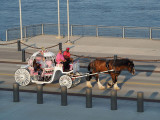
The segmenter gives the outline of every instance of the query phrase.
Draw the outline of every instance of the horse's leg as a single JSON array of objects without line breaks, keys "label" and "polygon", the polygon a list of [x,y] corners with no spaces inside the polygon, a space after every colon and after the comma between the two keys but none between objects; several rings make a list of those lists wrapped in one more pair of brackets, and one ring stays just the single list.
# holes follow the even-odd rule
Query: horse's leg
[{"label": "horse's leg", "polygon": [[[111,88],[113,85],[113,77],[110,85],[109,81],[107,84],[107,88]],[[111,73],[110,76],[112,77]]]},{"label": "horse's leg", "polygon": [[89,81],[87,81],[86,84],[87,87],[92,88],[91,82]]},{"label": "horse's leg", "polygon": [[87,76],[86,81],[86,85],[87,87],[92,88],[91,82],[90,81],[92,77],[93,76]]},{"label": "horse's leg", "polygon": [[115,90],[119,90],[120,89],[117,84],[117,81],[118,75],[113,75],[112,79],[114,84],[113,87]]},{"label": "horse's leg", "polygon": [[112,87],[113,85],[113,83],[109,84],[111,83],[107,83],[107,87],[108,89]]},{"label": "horse's leg", "polygon": [[96,79],[99,89],[104,90],[105,88],[106,87],[102,85],[99,80],[99,75],[97,73],[96,78]]}]

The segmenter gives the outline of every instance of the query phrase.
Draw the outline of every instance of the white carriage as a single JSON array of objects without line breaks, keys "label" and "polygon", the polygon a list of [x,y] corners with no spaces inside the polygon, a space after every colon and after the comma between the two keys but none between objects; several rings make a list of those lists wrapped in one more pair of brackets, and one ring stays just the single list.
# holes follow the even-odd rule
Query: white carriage
[{"label": "white carriage", "polygon": [[[26,86],[30,84],[30,83],[43,84],[47,84],[51,83],[56,80],[60,80],[59,81],[60,86],[66,86],[67,88],[71,88],[72,86],[77,84],[80,82],[80,78],[76,78],[74,77],[79,75],[78,70],[79,72],[79,62],[77,61],[73,62],[73,64],[70,64],[70,70],[66,72],[64,71],[63,70],[63,64],[56,64],[55,61],[56,55],[53,53],[49,51],[45,50],[45,51],[39,51],[34,53],[31,57],[27,59],[28,63],[27,65],[22,65],[15,73],[15,80],[18,84],[22,86]],[[43,58],[39,57],[42,53],[43,52],[43,56],[45,59],[46,66],[43,70],[40,76],[36,70],[35,72],[33,65],[33,61],[36,60],[36,62],[41,61],[41,59]],[[44,79],[41,79],[42,78]]]}]

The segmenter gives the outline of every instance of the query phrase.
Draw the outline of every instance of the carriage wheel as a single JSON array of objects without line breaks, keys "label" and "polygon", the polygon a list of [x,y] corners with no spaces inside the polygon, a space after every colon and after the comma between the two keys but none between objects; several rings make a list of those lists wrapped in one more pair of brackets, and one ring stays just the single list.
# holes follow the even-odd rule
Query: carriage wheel
[{"label": "carriage wheel", "polygon": [[71,88],[72,84],[72,79],[67,75],[62,75],[59,80],[60,87],[61,86],[66,86],[67,88]]},{"label": "carriage wheel", "polygon": [[31,80],[30,79],[30,72],[29,74],[28,70],[24,69],[18,69],[15,73],[15,80],[19,85],[24,86],[25,86],[29,84]]}]

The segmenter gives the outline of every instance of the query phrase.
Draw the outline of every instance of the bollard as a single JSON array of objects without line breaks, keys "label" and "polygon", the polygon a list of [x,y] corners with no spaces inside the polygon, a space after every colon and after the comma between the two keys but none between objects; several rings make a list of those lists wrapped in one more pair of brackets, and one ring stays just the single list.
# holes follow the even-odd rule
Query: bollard
[{"label": "bollard", "polygon": [[22,62],[25,62],[26,61],[25,56],[25,50],[22,50]]},{"label": "bollard", "polygon": [[62,43],[59,43],[59,50],[62,50]]},{"label": "bollard", "polygon": [[91,88],[87,88],[86,91],[86,108],[92,108],[92,89]]},{"label": "bollard", "polygon": [[41,84],[37,84],[37,104],[43,104],[43,85]]},{"label": "bollard", "polygon": [[115,65],[115,63],[117,59],[117,55],[114,55],[114,60],[113,64]]},{"label": "bollard", "polygon": [[117,59],[117,55],[114,55],[114,61],[118,60]]},{"label": "bollard", "polygon": [[137,112],[144,112],[144,105],[143,96],[143,92],[138,92],[137,95]]},{"label": "bollard", "polygon": [[62,86],[61,89],[61,106],[67,106],[67,87],[66,86]]},{"label": "bollard", "polygon": [[19,39],[17,42],[17,45],[18,51],[21,51],[21,43]]},{"label": "bollard", "polygon": [[13,86],[13,102],[19,102],[19,87],[18,83],[14,83]]},{"label": "bollard", "polygon": [[111,110],[117,110],[117,91],[116,90],[112,90],[111,93]]}]

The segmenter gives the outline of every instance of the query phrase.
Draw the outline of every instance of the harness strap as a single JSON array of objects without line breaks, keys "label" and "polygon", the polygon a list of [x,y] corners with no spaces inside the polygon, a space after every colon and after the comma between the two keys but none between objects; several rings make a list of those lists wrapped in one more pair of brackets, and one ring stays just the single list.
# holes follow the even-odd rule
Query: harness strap
[{"label": "harness strap", "polygon": [[[116,69],[114,68],[116,68],[115,64],[116,60],[114,60],[112,65],[112,69],[115,71],[113,72],[119,74],[120,72],[121,71],[116,71]],[[106,63],[106,67],[109,71],[109,64],[110,60],[107,60]]]},{"label": "harness strap", "polygon": [[109,71],[109,60],[107,60],[106,63],[106,67]]}]

